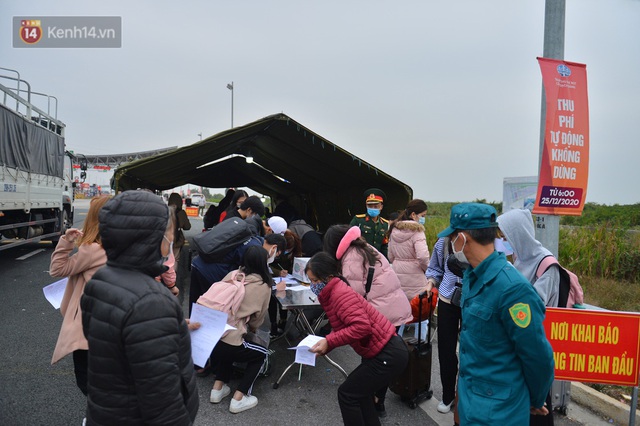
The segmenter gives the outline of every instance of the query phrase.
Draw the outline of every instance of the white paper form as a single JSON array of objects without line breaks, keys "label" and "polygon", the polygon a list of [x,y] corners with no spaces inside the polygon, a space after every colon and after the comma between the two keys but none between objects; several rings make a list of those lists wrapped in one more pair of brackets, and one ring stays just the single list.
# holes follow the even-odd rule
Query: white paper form
[{"label": "white paper form", "polygon": [[64,278],[44,287],[43,292],[45,297],[51,304],[55,309],[59,309],[66,289],[68,278]]},{"label": "white paper form", "polygon": [[285,277],[278,277],[274,278],[274,282],[276,283],[276,286],[272,286],[272,289],[276,290],[277,285],[279,289],[283,289],[282,286],[278,286],[278,284],[283,283],[286,287],[286,289],[292,289],[300,287],[304,287],[300,285],[300,281],[295,280],[290,274]]},{"label": "white paper form", "polygon": [[315,345],[320,340],[324,339],[324,337],[313,335],[307,335],[296,347],[292,347],[288,349],[296,350],[295,362],[306,365],[315,366],[316,357],[316,353],[310,352],[309,349]]},{"label": "white paper form", "polygon": [[299,291],[303,291],[308,290],[309,286],[300,284],[300,282],[292,278],[291,275],[287,275],[287,277],[282,278],[278,277],[274,278],[275,286],[271,286],[273,290],[284,290]]},{"label": "white paper form", "polygon": [[195,303],[192,306],[192,312],[190,322],[199,322],[201,325],[199,329],[191,331],[192,356],[194,364],[201,367],[205,366],[215,346],[222,336],[225,331],[235,329],[235,327],[230,326],[226,323],[227,319],[227,314]]}]

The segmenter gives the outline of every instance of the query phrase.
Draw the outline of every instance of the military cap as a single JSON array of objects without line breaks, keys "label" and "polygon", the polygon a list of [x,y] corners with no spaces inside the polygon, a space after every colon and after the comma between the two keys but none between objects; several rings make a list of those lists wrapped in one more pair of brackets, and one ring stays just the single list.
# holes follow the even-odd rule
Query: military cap
[{"label": "military cap", "polygon": [[490,205],[479,203],[462,203],[452,207],[450,218],[450,226],[438,234],[440,238],[448,236],[457,230],[466,230],[498,227],[496,209]]},{"label": "military cap", "polygon": [[381,189],[375,188],[370,188],[365,191],[364,195],[366,199],[366,203],[383,203],[385,198],[386,198],[386,194]]}]

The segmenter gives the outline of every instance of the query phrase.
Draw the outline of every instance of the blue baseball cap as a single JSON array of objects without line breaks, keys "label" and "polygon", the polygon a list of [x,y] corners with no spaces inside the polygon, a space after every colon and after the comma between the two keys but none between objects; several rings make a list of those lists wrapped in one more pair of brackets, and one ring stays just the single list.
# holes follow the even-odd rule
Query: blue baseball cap
[{"label": "blue baseball cap", "polygon": [[480,203],[461,203],[452,207],[450,218],[450,226],[438,234],[438,238],[447,237],[457,230],[465,230],[489,228],[493,228],[498,227],[497,219],[497,212],[493,206]]}]

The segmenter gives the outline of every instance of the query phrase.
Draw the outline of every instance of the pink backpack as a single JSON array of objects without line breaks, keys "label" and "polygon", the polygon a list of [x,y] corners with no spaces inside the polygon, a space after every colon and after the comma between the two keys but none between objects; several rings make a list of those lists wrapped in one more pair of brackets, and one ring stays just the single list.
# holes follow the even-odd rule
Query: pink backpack
[{"label": "pink backpack", "polygon": [[227,324],[236,326],[237,322],[236,316],[245,295],[245,275],[238,270],[234,271],[229,280],[216,282],[202,295],[198,298],[197,303],[206,307],[223,312],[228,314]]},{"label": "pink backpack", "polygon": [[584,301],[583,294],[583,290],[576,275],[560,265],[555,257],[550,255],[542,259],[539,265],[536,274],[536,278],[539,279],[547,270],[551,265],[557,265],[560,273],[560,291],[558,307],[564,307],[577,308],[582,306],[574,306],[577,305],[582,305]]}]

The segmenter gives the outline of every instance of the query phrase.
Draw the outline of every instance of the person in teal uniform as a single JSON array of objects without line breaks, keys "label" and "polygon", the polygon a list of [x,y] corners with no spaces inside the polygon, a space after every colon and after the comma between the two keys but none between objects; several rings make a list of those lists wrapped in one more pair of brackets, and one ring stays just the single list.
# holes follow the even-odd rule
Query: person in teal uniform
[{"label": "person in teal uniform", "polygon": [[546,308],[527,279],[508,262],[504,254],[495,250],[494,245],[497,230],[496,211],[492,206],[478,203],[464,203],[453,206],[450,217],[450,226],[437,236],[451,238],[453,254],[458,260],[468,265],[464,273],[461,304],[462,310],[462,328],[460,334],[460,365],[458,383],[458,412],[461,425],[528,425],[530,414],[546,415],[545,399],[554,377],[554,362],[552,349],[545,335],[543,323]]},{"label": "person in teal uniform", "polygon": [[357,226],[360,228],[362,237],[371,245],[386,257],[388,252],[388,232],[389,224],[388,220],[381,217],[380,214],[386,194],[381,189],[375,188],[371,188],[365,191],[366,206],[367,214],[358,214],[350,221],[350,226]]}]

